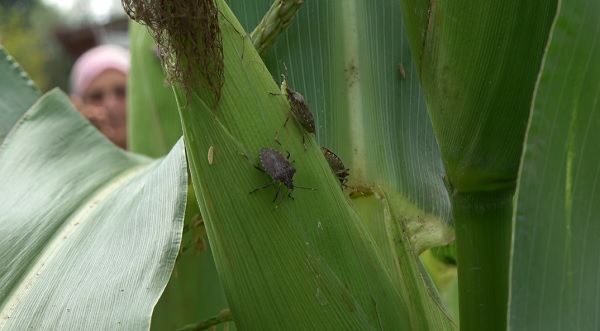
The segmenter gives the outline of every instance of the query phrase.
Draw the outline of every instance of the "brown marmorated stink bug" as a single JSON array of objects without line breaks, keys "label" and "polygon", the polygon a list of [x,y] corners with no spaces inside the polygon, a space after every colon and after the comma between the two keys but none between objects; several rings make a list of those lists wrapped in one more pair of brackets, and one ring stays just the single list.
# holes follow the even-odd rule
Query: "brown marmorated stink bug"
[{"label": "brown marmorated stink bug", "polygon": [[289,161],[290,153],[287,151],[287,157],[277,150],[270,148],[262,148],[259,154],[259,158],[262,168],[251,161],[245,154],[241,153],[256,169],[267,174],[272,178],[272,182],[264,186],[255,189],[248,194],[251,194],[265,188],[272,186],[277,186],[275,198],[274,197],[273,203],[278,199],[282,184],[287,188],[288,192],[281,197],[280,201],[276,205],[275,209],[282,203],[283,199],[287,196],[294,199],[291,194],[295,188],[298,188],[312,190],[317,190],[314,188],[309,188],[297,186],[294,186],[293,177],[297,170],[292,165],[294,161]]},{"label": "brown marmorated stink bug", "polygon": [[[282,74],[281,93],[269,93],[272,95],[284,95],[287,97],[290,107],[291,112],[298,122],[304,129],[306,132],[310,133],[315,134],[315,125],[314,118],[308,107],[307,103],[303,96],[299,93],[291,89],[289,86],[285,75]],[[289,120],[290,116],[289,114],[284,123],[284,128]],[[306,151],[305,140],[305,135],[303,135],[303,142],[304,148]]]},{"label": "brown marmorated stink bug", "polygon": [[341,185],[342,189],[349,187],[346,184],[348,180],[347,176],[349,175],[349,169],[345,167],[343,163],[339,157],[334,153],[325,147],[321,147],[321,150],[326,160],[329,164],[333,172],[338,179]]}]

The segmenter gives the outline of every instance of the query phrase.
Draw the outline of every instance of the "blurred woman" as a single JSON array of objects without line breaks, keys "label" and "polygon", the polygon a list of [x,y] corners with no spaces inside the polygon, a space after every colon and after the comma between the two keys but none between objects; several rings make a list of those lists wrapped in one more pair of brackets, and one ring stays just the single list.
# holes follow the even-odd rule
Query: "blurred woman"
[{"label": "blurred woman", "polygon": [[114,45],[102,45],[85,52],[76,62],[72,70],[70,79],[71,89],[71,99],[76,108],[95,126],[113,142],[121,148],[126,149],[127,139],[126,130],[126,86],[130,63],[129,52],[124,48]]}]

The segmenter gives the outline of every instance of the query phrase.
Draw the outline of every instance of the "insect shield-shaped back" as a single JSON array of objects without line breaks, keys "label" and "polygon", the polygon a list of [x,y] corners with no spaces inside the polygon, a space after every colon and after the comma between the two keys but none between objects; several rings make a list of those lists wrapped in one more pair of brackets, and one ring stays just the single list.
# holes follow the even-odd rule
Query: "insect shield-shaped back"
[{"label": "insect shield-shaped back", "polygon": [[285,89],[286,94],[291,107],[291,111],[297,120],[306,131],[310,133],[315,134],[315,126],[313,114],[309,110],[307,102],[301,94],[293,90],[286,84]]},{"label": "insect shield-shaped back", "polygon": [[275,208],[278,207],[286,196],[294,199],[291,195],[295,188],[305,189],[314,191],[318,189],[298,186],[294,186],[293,181],[293,177],[296,171],[292,164],[294,162],[289,160],[290,154],[291,153],[287,152],[287,157],[275,149],[269,148],[261,148],[259,156],[261,166],[253,163],[244,153],[240,152],[256,169],[269,175],[272,179],[271,183],[255,189],[249,193],[251,194],[259,190],[272,186],[277,186],[276,193],[273,203],[276,201],[281,189],[282,185],[286,186],[288,192],[282,195],[280,201],[276,204]]},{"label": "insect shield-shaped back", "polygon": [[348,180],[347,176],[349,176],[349,169],[346,168],[340,158],[334,153],[325,147],[321,147],[321,150],[326,160],[329,164],[333,172],[338,179],[341,185],[342,189],[347,188],[346,184]]},{"label": "insect shield-shaped back", "polygon": [[271,176],[274,181],[283,183],[289,190],[294,190],[293,177],[296,171],[296,170],[288,159],[289,155],[286,157],[277,150],[269,148],[262,148],[260,151],[259,158],[264,171]]}]

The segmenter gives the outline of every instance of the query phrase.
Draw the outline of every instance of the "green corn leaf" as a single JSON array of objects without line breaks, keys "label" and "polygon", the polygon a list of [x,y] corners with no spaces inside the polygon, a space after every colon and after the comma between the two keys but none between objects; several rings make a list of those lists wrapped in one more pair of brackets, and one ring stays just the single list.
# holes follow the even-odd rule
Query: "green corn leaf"
[{"label": "green corn leaf", "polygon": [[[231,27],[236,18],[221,4],[220,11],[227,19],[221,20],[225,60],[224,85],[219,103],[215,104],[211,91],[201,86],[194,86],[190,95],[176,88],[184,130],[193,181],[220,277],[237,326],[252,329],[313,329],[326,325],[334,329],[392,329],[396,328],[435,329],[454,329],[437,299],[428,290],[410,241],[400,225],[400,215],[424,215],[406,213],[406,207],[412,204],[404,197],[385,192],[391,184],[400,186],[399,182],[380,182],[382,189],[372,188],[379,198],[373,202],[388,219],[388,229],[383,242],[376,241],[340,187],[312,137],[308,136],[305,151],[302,142],[303,132],[297,123],[291,121],[284,129],[283,124],[289,114],[289,105],[284,97],[274,95],[279,89],[239,26]],[[318,189],[314,191],[297,189],[293,193],[294,201],[287,197],[274,203],[275,191],[269,188],[249,195],[252,190],[270,183],[270,176],[254,169],[260,149],[265,147],[278,149],[285,155],[288,150],[297,172],[294,178],[294,185]],[[433,168],[432,187],[445,194],[441,173]],[[356,164],[356,183],[365,183],[366,166]],[[429,212],[444,210],[442,200],[428,205]],[[398,63],[394,61],[390,77],[400,78]],[[405,270],[400,266],[407,258],[412,260]],[[374,173],[395,174],[397,169]],[[419,204],[426,205],[424,197],[411,205]],[[206,157],[210,149],[215,153],[213,158]],[[404,283],[401,279],[404,275],[412,277]],[[372,169],[379,169],[373,160]],[[394,241],[402,242],[395,248]],[[288,193],[285,188],[280,194]]]},{"label": "green corn leaf", "polygon": [[[373,3],[360,1],[327,1],[305,3],[288,29],[264,60],[275,78],[287,72],[291,87],[304,95],[317,122],[316,138],[320,145],[328,147],[336,153],[350,170],[350,186],[368,191],[375,186],[395,197],[399,191],[403,195],[388,206],[397,211],[411,236],[416,251],[421,252],[422,248],[446,243],[453,238],[442,220],[449,221],[449,203],[442,179],[444,172],[429,118],[427,114],[407,38],[403,31],[402,13],[397,1]],[[259,22],[271,3],[267,0],[250,3],[243,1],[231,1],[230,4],[246,28],[251,29]],[[366,205],[357,203],[358,194],[352,198],[356,207]],[[378,195],[384,201],[386,195]]]},{"label": "green corn leaf", "polygon": [[[187,185],[187,175],[182,143],[177,144],[165,159],[154,161],[122,151],[111,143],[76,111],[64,93],[54,90],[41,97],[20,119],[0,146],[0,232],[3,239],[0,246],[0,329],[13,330],[40,329],[63,330],[116,329],[141,330],[149,328],[151,313],[171,273],[180,244]],[[20,84],[13,76],[1,75],[0,81],[8,80]]]},{"label": "green corn leaf", "polygon": [[600,126],[600,22],[597,14],[600,10],[600,5],[596,0],[581,1],[561,1],[559,14],[554,23],[535,94],[520,174],[514,230],[509,314],[509,327],[513,330],[596,330],[600,328],[598,279],[600,242],[598,238],[600,207],[600,159],[598,133]]}]

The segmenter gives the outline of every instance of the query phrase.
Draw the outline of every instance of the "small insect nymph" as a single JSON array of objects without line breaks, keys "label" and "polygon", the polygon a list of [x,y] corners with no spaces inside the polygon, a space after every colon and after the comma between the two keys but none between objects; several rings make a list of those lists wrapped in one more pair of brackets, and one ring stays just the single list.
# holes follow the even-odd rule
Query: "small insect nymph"
[{"label": "small insect nymph", "polygon": [[406,79],[406,73],[404,68],[402,64],[399,64],[398,69],[399,67],[399,72],[402,78],[402,79]]},{"label": "small insect nymph", "polygon": [[214,158],[214,147],[215,146],[211,145],[208,150],[208,161],[209,165],[212,165]]},{"label": "small insect nymph", "polygon": [[348,180],[347,176],[349,176],[349,169],[345,167],[343,163],[339,157],[334,153],[325,147],[321,147],[321,150],[325,158],[329,164],[333,172],[338,179],[342,188],[343,189],[348,187],[346,184]]},{"label": "small insect nymph", "polygon": [[275,209],[278,207],[286,196],[294,199],[291,194],[295,188],[313,190],[317,189],[295,186],[293,182],[293,177],[296,172],[296,170],[292,164],[294,162],[289,160],[290,155],[289,151],[285,157],[282,153],[275,149],[269,148],[261,148],[259,155],[259,159],[262,167],[252,163],[246,155],[242,154],[258,170],[267,174],[271,177],[272,182],[264,186],[257,188],[250,192],[250,194],[265,188],[272,186],[277,186],[275,198],[274,197],[273,203],[278,199],[282,184],[288,189],[287,194],[284,194],[276,205]]}]

